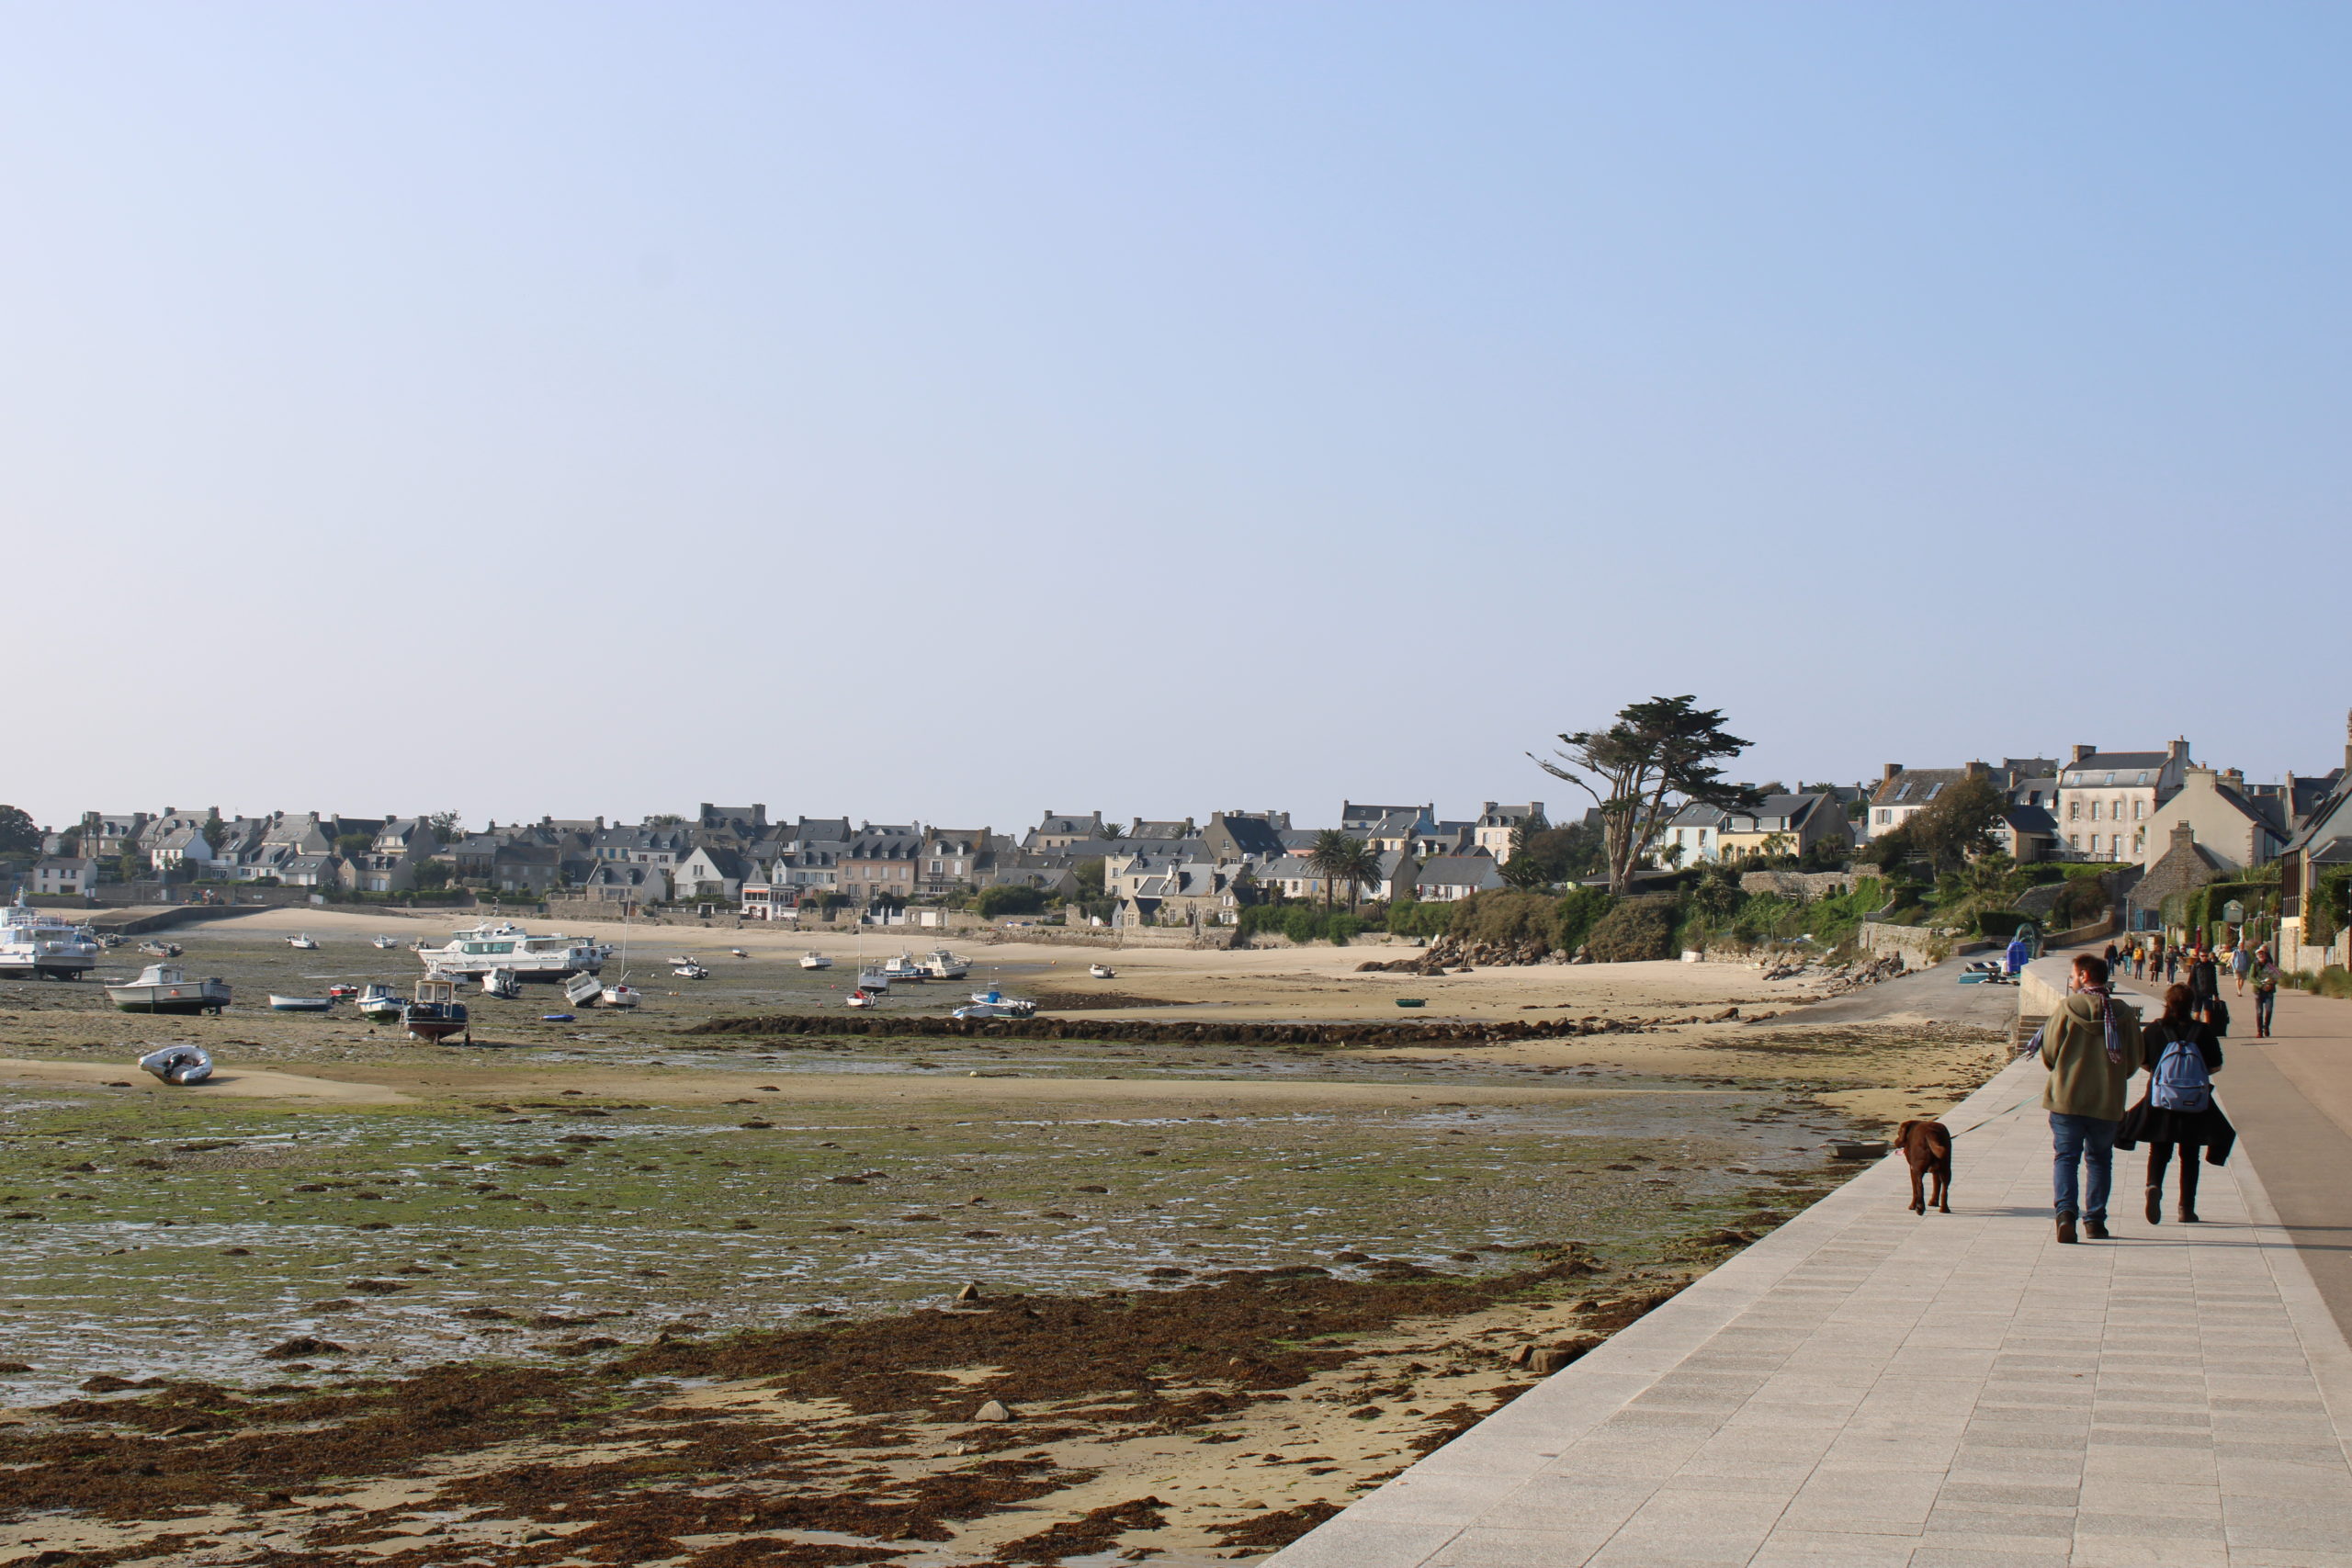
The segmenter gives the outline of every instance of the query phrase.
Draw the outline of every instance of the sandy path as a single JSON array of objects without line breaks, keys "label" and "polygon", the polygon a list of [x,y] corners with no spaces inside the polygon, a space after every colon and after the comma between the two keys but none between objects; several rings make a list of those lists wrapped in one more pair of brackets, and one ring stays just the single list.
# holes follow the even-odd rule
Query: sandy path
[{"label": "sandy path", "polygon": [[268,1069],[237,1068],[217,1064],[213,1077],[195,1086],[167,1086],[133,1066],[0,1057],[0,1077],[43,1082],[114,1085],[145,1092],[217,1098],[294,1098],[377,1104],[413,1103],[413,1097],[383,1084],[327,1078]]}]

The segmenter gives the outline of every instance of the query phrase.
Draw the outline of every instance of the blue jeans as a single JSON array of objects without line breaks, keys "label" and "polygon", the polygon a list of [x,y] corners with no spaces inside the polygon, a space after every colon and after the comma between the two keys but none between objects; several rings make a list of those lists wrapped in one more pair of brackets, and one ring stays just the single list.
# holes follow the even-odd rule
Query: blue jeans
[{"label": "blue jeans", "polygon": [[[2120,1122],[2052,1111],[2049,1115],[2054,1148],[2053,1190],[2056,1213],[2105,1222],[2110,1189],[2112,1151]],[[2087,1181],[2078,1195],[2078,1185],[2083,1165],[2088,1165]]]}]

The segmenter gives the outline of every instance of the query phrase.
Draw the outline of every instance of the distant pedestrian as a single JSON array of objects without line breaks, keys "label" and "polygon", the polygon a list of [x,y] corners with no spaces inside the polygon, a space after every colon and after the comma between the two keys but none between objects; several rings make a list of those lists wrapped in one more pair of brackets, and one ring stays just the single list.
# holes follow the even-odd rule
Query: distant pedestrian
[{"label": "distant pedestrian", "polygon": [[2211,1079],[2223,1067],[2222,1044],[2215,1030],[2195,1018],[2196,999],[2188,986],[2175,985],[2166,993],[2164,1016],[2145,1031],[2142,1055],[2150,1076],[2148,1089],[2123,1118],[2114,1146],[2129,1150],[2143,1141],[2150,1145],[2145,1179],[2144,1215],[2150,1224],[2161,1224],[2163,1178],[2177,1150],[2179,1156],[2177,1218],[2183,1224],[2199,1223],[2195,1208],[2200,1153],[2207,1163],[2224,1166],[2233,1146],[2236,1133],[2213,1097]]},{"label": "distant pedestrian", "polygon": [[2077,1218],[2090,1239],[2106,1239],[2113,1143],[2123,1113],[2125,1088],[2143,1060],[2138,1010],[2111,998],[2109,967],[2102,959],[2086,953],[2074,959],[2069,995],[2041,1031],[2041,1058],[2050,1073],[2042,1099],[2052,1129],[2053,1147],[2053,1195],[2058,1243],[2075,1244]]},{"label": "distant pedestrian", "polygon": [[2246,942],[2241,940],[2236,945],[2232,955],[2231,967],[2235,978],[2237,994],[2243,998],[2245,992],[2249,975],[2253,966],[2252,952]]},{"label": "distant pedestrian", "polygon": [[2177,944],[2166,947],[2165,951],[2165,977],[2168,985],[2177,980],[2180,958],[2180,951]]},{"label": "distant pedestrian", "polygon": [[2266,946],[2258,953],[2252,972],[2256,998],[2256,1038],[2270,1037],[2277,992],[2280,978],[2279,972]]}]

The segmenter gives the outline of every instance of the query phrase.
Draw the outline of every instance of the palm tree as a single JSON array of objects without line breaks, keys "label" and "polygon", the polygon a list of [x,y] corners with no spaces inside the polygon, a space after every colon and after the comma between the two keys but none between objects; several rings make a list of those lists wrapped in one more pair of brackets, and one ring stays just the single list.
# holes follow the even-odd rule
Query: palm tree
[{"label": "palm tree", "polygon": [[1325,881],[1327,911],[1330,908],[1338,884],[1343,880],[1351,886],[1351,906],[1360,901],[1361,886],[1379,879],[1380,855],[1364,840],[1356,839],[1336,829],[1319,831],[1306,858],[1308,863]]}]

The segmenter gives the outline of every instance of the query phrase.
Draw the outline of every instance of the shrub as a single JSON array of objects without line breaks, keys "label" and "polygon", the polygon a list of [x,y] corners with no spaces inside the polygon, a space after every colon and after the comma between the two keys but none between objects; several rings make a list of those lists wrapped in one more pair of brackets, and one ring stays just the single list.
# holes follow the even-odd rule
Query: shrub
[{"label": "shrub", "polygon": [[993,919],[1001,915],[1023,915],[1038,914],[1045,910],[1047,901],[1045,894],[1036,887],[999,884],[981,890],[975,904],[976,912],[984,919]]},{"label": "shrub", "polygon": [[1578,886],[1571,889],[1558,899],[1555,916],[1557,931],[1555,946],[1560,950],[1573,953],[1578,948],[1585,945],[1593,928],[1607,913],[1612,901],[1611,894],[1605,888]]},{"label": "shrub", "polygon": [[1270,932],[1283,935],[1299,943],[1325,940],[1342,946],[1367,928],[1368,921],[1346,910],[1325,911],[1308,903],[1253,906],[1241,911],[1238,925],[1243,937]]},{"label": "shrub", "polygon": [[1622,899],[1594,924],[1584,944],[1589,956],[1597,962],[1614,963],[1660,960],[1673,956],[1676,900],[1665,896],[1644,896]]},{"label": "shrub", "polygon": [[1482,942],[1514,945],[1535,942],[1547,950],[1560,947],[1558,918],[1559,899],[1550,894],[1512,890],[1497,890],[1477,894],[1454,905],[1447,933],[1464,943]]},{"label": "shrub", "polygon": [[2310,987],[2316,995],[2339,998],[2352,998],[2352,971],[2342,965],[2331,964],[2324,968],[2312,982]]},{"label": "shrub", "polygon": [[1433,938],[1445,934],[1458,907],[1454,903],[1400,899],[1390,906],[1385,923],[1388,933],[1407,937]]}]

